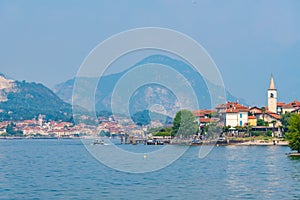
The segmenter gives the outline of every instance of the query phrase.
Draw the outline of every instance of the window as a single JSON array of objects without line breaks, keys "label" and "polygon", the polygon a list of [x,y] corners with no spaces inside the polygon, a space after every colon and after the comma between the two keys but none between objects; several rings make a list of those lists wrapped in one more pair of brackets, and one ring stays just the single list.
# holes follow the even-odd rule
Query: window
[{"label": "window", "polygon": [[243,124],[241,120],[240,122],[240,126],[244,125]]},{"label": "window", "polygon": [[241,119],[243,115],[241,114],[243,113],[240,113],[240,117]]},{"label": "window", "polygon": [[271,98],[274,98],[274,94],[272,92],[270,95]]}]

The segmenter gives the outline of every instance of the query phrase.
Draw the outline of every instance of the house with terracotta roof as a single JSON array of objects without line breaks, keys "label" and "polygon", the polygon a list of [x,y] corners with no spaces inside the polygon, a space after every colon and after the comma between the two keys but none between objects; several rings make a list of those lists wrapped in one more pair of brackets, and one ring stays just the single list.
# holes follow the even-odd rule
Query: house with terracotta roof
[{"label": "house with terracotta roof", "polygon": [[240,104],[237,102],[227,102],[226,104],[222,104],[217,106],[216,108],[218,113],[220,114],[221,120],[222,121],[224,121],[224,125],[227,126],[235,127],[236,126],[244,126],[248,124],[248,114],[249,108]]},{"label": "house with terracotta roof", "polygon": [[296,110],[300,107],[300,102],[297,100],[294,101],[284,105],[282,111],[283,109],[283,114],[295,111]]},{"label": "house with terracotta roof", "polygon": [[255,106],[253,108],[252,106],[249,110],[249,113],[250,111],[253,115],[260,114],[264,111],[262,109]]},{"label": "house with terracotta roof", "polygon": [[281,126],[282,125],[280,119],[281,119],[280,115],[277,114],[269,111],[267,111],[264,113],[257,114],[255,115],[257,119],[261,119],[267,122],[268,122],[270,127],[273,127],[273,122],[275,123],[275,127]]},{"label": "house with terracotta roof", "polygon": [[300,114],[300,107],[295,108],[292,112],[293,113],[295,113]]},{"label": "house with terracotta roof", "polygon": [[281,124],[280,119],[280,115],[272,112],[267,109],[264,112],[261,108],[255,107],[251,107],[249,111],[253,114],[256,119],[256,120],[261,119],[269,123],[269,126],[273,126],[273,122],[276,121],[276,127],[280,126]]},{"label": "house with terracotta roof", "polygon": [[248,116],[248,125],[253,126],[257,126],[257,120],[255,116]]},{"label": "house with terracotta roof", "polygon": [[196,119],[203,118],[210,118],[212,113],[216,113],[218,111],[214,110],[194,110],[196,111],[192,111],[192,112],[196,118]]},{"label": "house with terracotta roof", "polygon": [[200,128],[202,128],[206,125],[213,122],[217,122],[220,120],[217,118],[212,118],[212,114],[217,112],[215,111],[217,110],[195,110],[197,111],[192,111],[193,115],[195,116],[197,121]]}]

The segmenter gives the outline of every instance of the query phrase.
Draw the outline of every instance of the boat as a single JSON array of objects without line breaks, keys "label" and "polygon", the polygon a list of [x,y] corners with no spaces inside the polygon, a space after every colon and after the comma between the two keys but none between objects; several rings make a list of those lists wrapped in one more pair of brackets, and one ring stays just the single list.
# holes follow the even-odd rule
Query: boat
[{"label": "boat", "polygon": [[300,158],[300,153],[296,152],[293,152],[286,154],[291,157],[296,157]]},{"label": "boat", "polygon": [[94,145],[104,145],[104,141],[102,140],[98,140],[98,139],[94,141],[93,144]]},{"label": "boat", "polygon": [[194,139],[190,144],[190,146],[198,146],[203,144],[203,142],[202,141],[198,139]]},{"label": "boat", "polygon": [[154,140],[147,140],[146,143],[148,145],[164,145],[164,142],[160,140],[158,140],[152,139]]}]

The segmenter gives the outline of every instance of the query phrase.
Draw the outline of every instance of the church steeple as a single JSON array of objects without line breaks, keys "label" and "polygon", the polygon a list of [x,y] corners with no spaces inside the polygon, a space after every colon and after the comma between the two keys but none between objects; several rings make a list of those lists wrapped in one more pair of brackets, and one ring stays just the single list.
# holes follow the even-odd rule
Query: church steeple
[{"label": "church steeple", "polygon": [[277,91],[275,87],[273,75],[271,75],[270,84],[268,91],[268,110],[274,113],[277,113]]},{"label": "church steeple", "polygon": [[274,82],[274,79],[272,73],[271,76],[270,83],[269,90],[276,90]]}]

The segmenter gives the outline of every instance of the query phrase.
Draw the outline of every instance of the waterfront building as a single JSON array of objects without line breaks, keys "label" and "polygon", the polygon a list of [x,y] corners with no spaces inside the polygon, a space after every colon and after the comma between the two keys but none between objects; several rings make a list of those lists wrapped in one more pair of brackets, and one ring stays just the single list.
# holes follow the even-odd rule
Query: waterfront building
[{"label": "waterfront building", "polygon": [[227,102],[226,104],[222,104],[217,106],[216,108],[218,113],[219,113],[221,120],[222,121],[224,121],[224,125],[227,126],[235,127],[236,126],[246,126],[248,123],[248,114],[249,108],[240,104],[237,102]]},{"label": "waterfront building", "polygon": [[203,128],[204,126],[209,124],[213,122],[218,122],[219,120],[219,119],[214,117],[214,115],[215,115],[217,111],[215,110],[197,110],[192,112],[196,119],[198,123],[199,128]]}]

